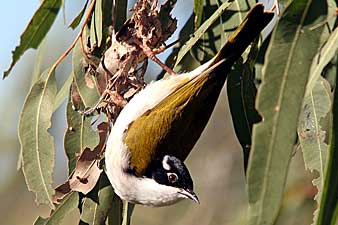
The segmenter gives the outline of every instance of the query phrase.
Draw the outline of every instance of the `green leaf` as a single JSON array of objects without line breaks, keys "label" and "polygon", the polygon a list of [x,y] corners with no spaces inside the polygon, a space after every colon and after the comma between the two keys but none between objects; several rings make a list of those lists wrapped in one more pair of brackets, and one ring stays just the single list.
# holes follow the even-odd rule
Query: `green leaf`
[{"label": "green leaf", "polygon": [[[72,90],[68,99],[68,102],[66,110],[67,124],[67,129],[65,133],[64,142],[64,146],[68,160],[68,170],[70,175],[75,168],[78,157],[81,152],[87,147],[93,150],[98,143],[98,137],[97,133],[92,130],[91,123],[91,117],[86,117],[74,109],[72,102],[72,94],[75,92]],[[80,106],[83,110],[84,107],[82,102],[79,102]],[[72,85],[72,89],[76,89],[76,85]]]},{"label": "green leaf", "polygon": [[70,28],[74,29],[78,26],[82,19],[86,9],[87,8],[88,0],[86,0],[85,4],[81,11],[80,12],[73,20],[69,26]]},{"label": "green leaf", "polygon": [[135,205],[126,201],[123,201],[123,211],[122,209],[123,220],[122,225],[130,225],[131,221],[131,218],[134,208]]},{"label": "green leaf", "polygon": [[[246,0],[230,1],[225,1],[220,7],[218,1],[212,0],[213,1],[206,1],[203,9],[204,17],[208,18],[199,28],[195,33],[192,28],[194,19],[192,15],[182,29],[179,36],[180,41],[178,47],[175,47],[169,57],[167,58],[166,63],[169,67],[175,67],[175,71],[186,70],[191,70],[214,56],[225,41],[224,34],[224,30],[231,32],[238,26],[251,7],[255,4],[255,0],[244,1]],[[163,71],[157,78],[158,79],[162,78],[165,75]],[[218,18],[221,21],[216,24]],[[190,51],[194,54],[186,54]],[[186,39],[190,34],[191,38]]]},{"label": "green leaf", "polygon": [[96,81],[93,75],[92,75],[88,72],[86,70],[87,65],[85,56],[83,55],[80,42],[78,41],[73,51],[72,64],[73,62],[73,71],[75,79],[76,85],[78,88],[79,93],[84,104],[86,108],[91,107],[95,105],[99,99],[99,93],[97,89],[96,82]]},{"label": "green leaf", "polygon": [[89,195],[93,195],[85,198],[82,206],[81,221],[87,224],[92,225],[104,225],[107,218],[109,210],[114,210],[115,206],[113,203],[114,194],[113,189],[105,173],[102,173],[98,183]]},{"label": "green leaf", "polygon": [[331,30],[334,28],[336,19],[337,19],[336,17],[337,13],[336,12],[338,1],[334,0],[326,0],[328,5],[327,23],[327,24]]},{"label": "green leaf", "polygon": [[121,225],[123,220],[123,214],[122,216],[123,208],[123,203],[121,199],[115,194],[114,193],[113,200],[113,206],[110,210],[108,216],[108,225]]},{"label": "green leaf", "polygon": [[34,224],[35,225],[56,225],[61,224],[62,221],[67,214],[77,208],[79,201],[79,195],[77,192],[73,192],[64,198],[64,199],[61,204],[57,206],[55,210],[51,213],[50,217],[46,218],[38,217]]},{"label": "green leaf", "polygon": [[51,120],[56,93],[56,82],[54,76],[54,71],[48,78],[49,70],[46,70],[41,77],[33,86],[26,99],[20,116],[19,127],[19,138],[22,150],[22,154],[23,170],[28,189],[36,194],[36,199],[38,203],[47,204],[50,208],[54,208],[52,197],[54,190],[52,187],[52,175],[54,163],[54,141],[52,136],[48,132],[48,130],[51,126]]},{"label": "green leaf", "polygon": [[[330,95],[331,93],[330,86],[324,78],[319,78],[313,89],[309,94],[305,96],[303,104],[303,111],[300,116],[300,121],[298,127],[298,136],[302,150],[306,169],[310,170],[312,172],[316,170],[319,176],[313,180],[313,184],[317,187],[318,192],[315,198],[319,205],[324,182],[328,146],[325,142],[326,134],[322,129],[321,124],[321,120],[326,117],[331,108],[331,100]],[[318,211],[317,209],[314,213],[314,222],[317,221]]]},{"label": "green leaf", "polygon": [[[115,31],[119,31],[119,30],[122,26],[126,20],[127,16],[127,1],[123,0],[116,0],[115,2],[114,15],[113,13],[114,19],[113,24]],[[104,0],[106,1],[108,0]]]},{"label": "green leaf", "polygon": [[92,49],[95,47],[100,47],[102,39],[102,0],[96,0],[95,7],[95,9],[93,13],[91,18],[90,31],[90,44]]},{"label": "green leaf", "polygon": [[93,50],[97,45],[97,36],[95,28],[95,16],[96,15],[92,14],[92,17],[90,25],[89,34],[90,38],[89,40],[90,46]]},{"label": "green leaf", "polygon": [[229,1],[226,1],[215,11],[211,17],[202,24],[199,28],[185,44],[183,45],[178,53],[175,65],[175,67],[177,66],[186,54],[187,53],[189,52],[192,47],[203,35],[209,27],[213,24],[216,19],[220,17],[226,8],[230,6],[233,2]]},{"label": "green leaf", "polygon": [[[337,193],[338,187],[338,142],[337,144],[338,138],[338,88],[335,88],[334,92],[333,113],[332,112],[333,117],[331,134],[330,147],[328,157],[327,165],[326,174],[324,182],[324,186],[320,206],[320,210],[318,216],[317,225],[327,224],[328,225],[335,225],[338,220],[338,191]],[[338,83],[338,79],[336,79],[336,83]]]},{"label": "green leaf", "polygon": [[96,0],[95,10],[94,13],[95,27],[95,31],[97,39],[97,46],[99,47],[101,46],[102,38],[102,0]]},{"label": "green leaf", "polygon": [[285,182],[294,145],[296,138],[297,124],[310,71],[311,62],[320,46],[320,38],[322,33],[323,27],[313,30],[309,30],[313,25],[326,19],[327,7],[325,3],[321,1],[299,0],[291,3],[278,23],[272,35],[269,47],[265,56],[266,60],[263,71],[262,83],[258,91],[257,98],[257,108],[264,121],[254,125],[252,147],[247,175],[247,186],[249,201],[249,225],[258,225],[273,224],[278,214],[284,189]]},{"label": "green leaf", "polygon": [[59,108],[66,98],[69,92],[70,87],[72,83],[74,76],[72,72],[68,77],[64,84],[63,85],[57,93],[55,100],[54,107],[54,111],[55,111]]},{"label": "green leaf", "polygon": [[[226,34],[229,35],[234,31],[243,20],[246,15],[252,7],[256,4],[256,0],[235,0],[210,27],[202,36],[200,40],[196,44],[192,46],[191,50],[191,54],[195,59],[201,63],[205,62],[211,59],[224,44],[227,39]],[[204,17],[209,18],[220,6],[219,1],[213,0],[205,2],[203,13]]]},{"label": "green leaf", "polygon": [[[36,57],[33,71],[31,85],[32,86],[36,83],[39,78],[41,74],[41,65],[43,58],[45,47],[46,40],[45,42],[44,39],[38,48]],[[17,170],[21,169],[22,165],[22,148],[20,148],[19,157],[18,156],[17,166]]]},{"label": "green leaf", "polygon": [[17,46],[13,52],[12,61],[8,69],[3,73],[3,78],[7,77],[14,66],[24,52],[30,48],[37,48],[49,30],[53,23],[56,17],[61,6],[61,0],[44,0],[37,11],[36,11],[28,25],[25,30],[22,34],[20,38],[20,42],[19,46]]},{"label": "green leaf", "polygon": [[311,74],[307,85],[306,90],[307,93],[311,91],[316,82],[319,78],[321,75],[321,73],[326,65],[333,59],[333,57],[337,55],[338,43],[338,28],[336,28],[331,34],[328,39],[326,43],[319,51],[315,56],[312,63],[311,68]]},{"label": "green leaf", "polygon": [[262,119],[255,108],[255,101],[257,90],[254,82],[255,60],[258,51],[257,42],[252,45],[250,54],[248,58],[244,64],[241,62],[237,61],[234,66],[227,79],[227,93],[229,102],[229,106],[233,123],[235,129],[236,135],[242,147],[243,152],[244,164],[244,168],[246,172],[251,146],[251,142],[252,128],[253,124],[258,122]]},{"label": "green leaf", "polygon": [[194,14],[195,16],[194,21],[194,25],[195,29],[199,28],[200,24],[201,25],[203,13],[203,4],[204,0],[194,0]]},{"label": "green leaf", "polygon": [[42,68],[42,64],[44,57],[46,43],[45,39],[43,39],[37,50],[36,58],[35,59],[34,67],[32,77],[32,85],[36,83],[36,82],[39,78],[42,72],[41,70]]}]

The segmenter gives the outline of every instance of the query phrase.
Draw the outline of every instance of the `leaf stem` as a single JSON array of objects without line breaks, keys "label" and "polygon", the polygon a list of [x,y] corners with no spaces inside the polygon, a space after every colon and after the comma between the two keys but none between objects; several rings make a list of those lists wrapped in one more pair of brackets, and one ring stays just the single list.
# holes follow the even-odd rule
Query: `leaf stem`
[{"label": "leaf stem", "polygon": [[70,46],[56,61],[52,66],[48,74],[48,76],[47,81],[50,76],[51,76],[53,72],[56,68],[68,54],[72,51],[75,46],[77,42],[82,36],[83,31],[85,27],[86,26],[89,19],[94,8],[96,1],[97,0],[92,0],[91,4],[90,4],[86,14],[85,17],[83,24],[80,31],[73,42]]}]

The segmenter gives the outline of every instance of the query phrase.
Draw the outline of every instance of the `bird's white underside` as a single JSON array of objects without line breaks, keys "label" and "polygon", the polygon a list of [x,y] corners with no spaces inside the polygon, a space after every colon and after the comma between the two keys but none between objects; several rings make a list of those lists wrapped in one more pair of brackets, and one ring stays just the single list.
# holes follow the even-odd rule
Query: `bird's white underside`
[{"label": "bird's white underside", "polygon": [[208,68],[212,61],[211,59],[210,61],[190,72],[181,74],[176,76],[170,76],[169,78],[154,82],[150,84],[136,95],[130,101],[121,112],[116,121],[112,129],[107,142],[105,157],[106,172],[116,194],[120,196],[121,198],[130,202],[153,206],[160,206],[172,204],[186,197],[178,193],[178,188],[176,188],[159,184],[152,179],[146,178],[139,178],[130,174],[126,173],[129,165],[129,156],[130,152],[124,142],[125,138],[125,132],[129,125],[148,110],[154,107],[176,89],[178,88],[185,79],[192,79],[198,76],[203,71]]}]

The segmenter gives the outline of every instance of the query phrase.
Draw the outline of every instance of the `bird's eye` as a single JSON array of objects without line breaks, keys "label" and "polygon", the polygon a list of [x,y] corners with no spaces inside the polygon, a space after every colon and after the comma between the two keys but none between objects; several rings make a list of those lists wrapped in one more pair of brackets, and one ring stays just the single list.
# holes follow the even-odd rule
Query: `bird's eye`
[{"label": "bird's eye", "polygon": [[178,180],[178,176],[174,173],[168,173],[168,178],[169,182],[174,183]]}]

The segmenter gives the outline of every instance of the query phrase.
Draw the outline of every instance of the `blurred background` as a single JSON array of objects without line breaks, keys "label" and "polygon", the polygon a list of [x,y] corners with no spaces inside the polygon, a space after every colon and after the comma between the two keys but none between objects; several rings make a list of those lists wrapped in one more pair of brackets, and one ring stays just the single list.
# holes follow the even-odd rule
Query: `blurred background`
[{"label": "blurred background", "polygon": [[[241,148],[235,136],[227,103],[226,91],[224,90],[221,95],[217,105],[207,127],[186,162],[194,180],[196,192],[199,196],[201,204],[197,205],[188,201],[183,201],[173,206],[164,208],[151,208],[136,206],[132,220],[132,224],[197,224],[201,225],[214,224],[230,225],[235,224],[244,224],[247,205],[247,197],[245,189],[245,178]],[[20,111],[31,84],[30,82],[37,50],[29,50],[19,61],[8,78],[0,81],[0,110],[3,120],[0,131],[0,200],[0,212],[1,224],[33,224],[37,216],[48,216],[49,210],[43,206],[37,206],[34,201],[35,196],[27,190],[22,171],[17,169],[17,164],[20,147],[17,135],[17,129]],[[313,177],[309,172],[305,171],[300,151],[295,150],[289,173],[282,209],[277,224],[297,225],[310,224],[312,220],[312,213],[315,207],[315,203],[312,199],[316,190],[312,186],[311,181]],[[11,62],[11,51],[19,44],[19,38],[39,4],[39,0],[13,0],[2,3],[3,10],[0,16],[0,24],[3,32],[0,36],[0,71],[3,72]],[[42,71],[50,66],[65,50],[73,40],[78,31],[69,29],[68,25],[85,3],[78,1],[68,1],[65,4],[64,12],[60,11],[58,18],[46,38],[45,49],[43,56]],[[56,153],[54,179],[54,186],[64,182],[67,176],[67,161],[63,148],[63,136],[66,128],[65,113],[65,104],[53,115],[53,124],[50,131],[55,138]],[[193,0],[178,1],[173,13],[178,19],[178,29],[169,42],[177,39],[179,30],[184,24],[192,12]],[[70,56],[57,69],[56,76],[60,87],[66,76],[71,71]],[[150,62],[147,74],[149,80],[160,72],[160,68]],[[73,211],[62,224],[76,224],[77,211]],[[159,57],[164,60],[170,52],[170,49]]]}]

